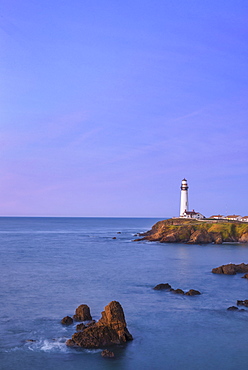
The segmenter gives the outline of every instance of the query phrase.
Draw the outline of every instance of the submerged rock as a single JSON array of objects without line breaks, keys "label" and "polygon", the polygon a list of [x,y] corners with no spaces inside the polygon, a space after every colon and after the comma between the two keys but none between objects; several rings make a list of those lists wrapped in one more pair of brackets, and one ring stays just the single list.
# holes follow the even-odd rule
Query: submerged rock
[{"label": "submerged rock", "polygon": [[157,285],[152,289],[157,290],[167,290],[173,293],[178,294],[190,296],[200,295],[202,293],[197,290],[191,289],[187,292],[186,293],[181,289],[173,289],[170,284],[166,283],[162,283]]},{"label": "submerged rock", "polygon": [[184,291],[181,289],[176,289],[174,290],[175,289],[171,290],[172,292],[176,294],[180,294],[184,295]]},{"label": "submerged rock", "polygon": [[74,334],[71,339],[67,345],[72,346],[75,344],[80,347],[89,348],[97,348],[109,346],[115,344],[122,344],[128,341],[133,339],[127,328],[124,313],[120,303],[116,301],[112,301],[107,305],[102,313],[101,319],[97,322],[86,328],[82,331]]},{"label": "submerged rock", "polygon": [[190,289],[189,291],[184,294],[190,296],[200,295],[201,294],[198,290]]},{"label": "submerged rock", "polygon": [[114,352],[107,350],[105,350],[101,352],[101,356],[107,358],[114,358],[115,357]]},{"label": "submerged rock", "polygon": [[73,319],[69,316],[64,317],[61,321],[61,324],[65,325],[69,325],[73,324]]},{"label": "submerged rock", "polygon": [[171,285],[167,283],[162,283],[157,285],[152,289],[157,290],[167,290],[171,289]]},{"label": "submerged rock", "polygon": [[86,304],[82,304],[77,308],[74,317],[73,315],[74,320],[79,321],[85,321],[92,320],[92,317],[90,313],[90,309]]},{"label": "submerged rock", "polygon": [[248,279],[248,273],[246,274],[241,278],[245,278]]},{"label": "submerged rock", "polygon": [[239,310],[239,308],[235,306],[230,306],[232,307],[228,307],[227,310],[230,311],[235,311]]},{"label": "submerged rock", "polygon": [[238,306],[242,305],[243,306],[248,307],[248,300],[242,300],[244,301],[240,300],[237,300],[237,304]]},{"label": "submerged rock", "polygon": [[221,274],[234,275],[237,273],[243,273],[248,272],[248,264],[243,263],[239,264],[230,264],[232,263],[224,265],[212,269],[212,273]]}]

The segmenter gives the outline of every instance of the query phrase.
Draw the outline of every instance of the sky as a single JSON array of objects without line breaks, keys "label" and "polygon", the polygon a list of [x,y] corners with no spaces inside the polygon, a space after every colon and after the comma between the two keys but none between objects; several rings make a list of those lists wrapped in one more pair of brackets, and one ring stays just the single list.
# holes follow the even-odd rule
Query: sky
[{"label": "sky", "polygon": [[248,181],[248,2],[244,0],[187,0],[131,0],[1,0],[0,8],[0,216],[71,216],[94,217],[170,217],[179,215],[180,185],[184,177],[189,181],[189,207],[208,216],[215,214],[233,214],[248,215],[247,185]]}]

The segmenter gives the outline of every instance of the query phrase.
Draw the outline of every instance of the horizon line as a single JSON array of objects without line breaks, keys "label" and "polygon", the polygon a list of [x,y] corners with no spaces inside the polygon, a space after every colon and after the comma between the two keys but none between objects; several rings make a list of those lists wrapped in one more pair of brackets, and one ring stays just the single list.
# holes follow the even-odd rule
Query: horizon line
[{"label": "horizon line", "polygon": [[48,215],[50,216],[44,215],[0,215],[0,218],[16,218],[14,217],[23,218],[165,218],[172,218],[170,217],[166,217],[144,216],[66,216],[52,215],[54,216]]}]

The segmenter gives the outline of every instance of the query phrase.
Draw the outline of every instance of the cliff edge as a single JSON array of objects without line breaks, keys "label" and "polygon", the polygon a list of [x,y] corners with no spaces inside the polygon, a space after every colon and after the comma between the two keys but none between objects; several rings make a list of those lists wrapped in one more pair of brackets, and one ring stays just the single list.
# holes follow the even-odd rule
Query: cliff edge
[{"label": "cliff edge", "polygon": [[201,244],[206,244],[210,243],[221,244],[224,242],[233,242],[248,243],[248,223],[213,220],[202,220],[171,218],[171,219],[160,221],[155,224],[150,231],[139,235],[143,238],[134,240],[137,241],[141,240],[156,241],[163,243],[178,243]]}]

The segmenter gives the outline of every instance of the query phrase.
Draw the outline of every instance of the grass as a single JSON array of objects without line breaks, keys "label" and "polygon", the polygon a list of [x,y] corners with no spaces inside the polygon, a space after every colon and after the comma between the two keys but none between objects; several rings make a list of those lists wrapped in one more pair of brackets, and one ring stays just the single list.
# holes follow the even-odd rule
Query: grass
[{"label": "grass", "polygon": [[207,220],[201,221],[190,219],[181,219],[177,218],[175,219],[171,219],[160,221],[154,225],[153,230],[157,234],[169,233],[176,232],[180,240],[184,240],[188,239],[193,232],[199,230],[205,230],[208,232],[216,233],[220,233],[223,239],[232,238],[240,238],[244,233],[248,233],[248,224],[240,222],[220,221]]}]

